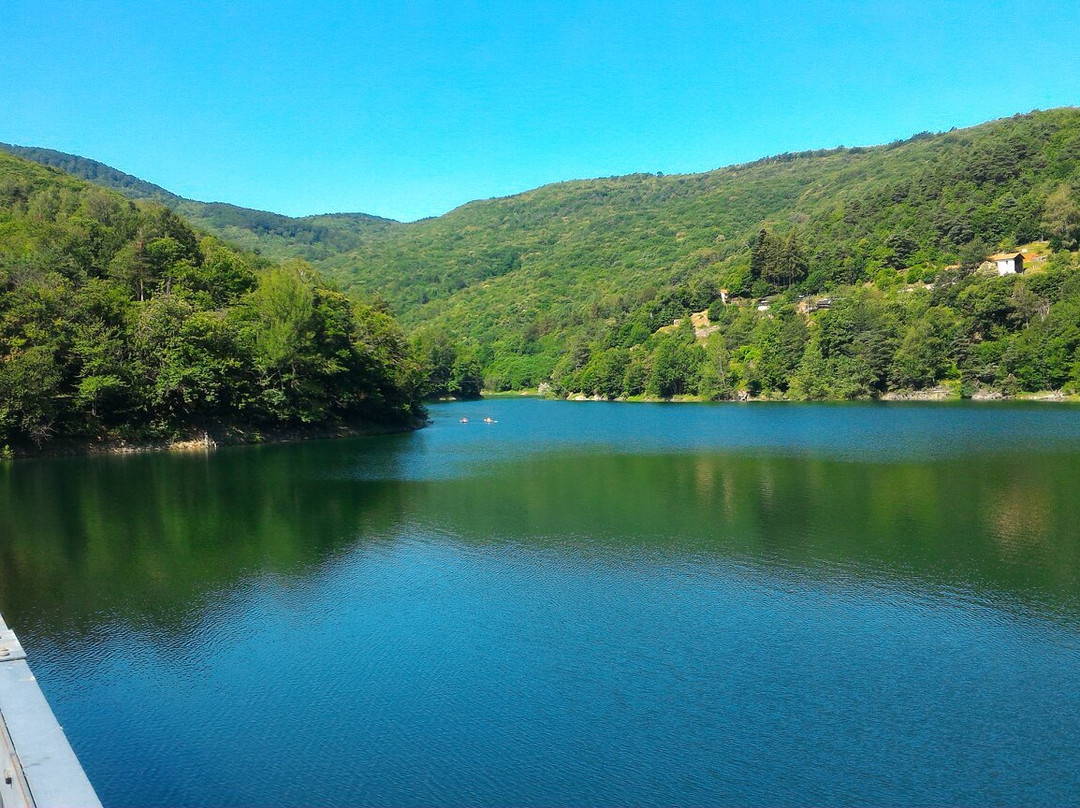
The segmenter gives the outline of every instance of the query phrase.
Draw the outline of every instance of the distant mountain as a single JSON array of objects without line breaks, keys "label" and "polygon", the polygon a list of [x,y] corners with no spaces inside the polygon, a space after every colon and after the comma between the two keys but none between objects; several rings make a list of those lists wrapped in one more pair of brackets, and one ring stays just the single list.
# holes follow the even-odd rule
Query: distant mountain
[{"label": "distant mountain", "polygon": [[296,217],[245,208],[225,203],[195,201],[177,195],[161,187],[94,160],[49,149],[0,143],[1,150],[40,164],[54,167],[74,176],[119,192],[132,199],[154,201],[182,214],[190,223],[237,246],[277,259],[300,257],[316,262],[327,257],[362,247],[367,241],[401,224],[395,221],[360,213],[343,213]]},{"label": "distant mountain", "polygon": [[118,170],[98,161],[45,148],[29,147],[0,143],[0,149],[7,152],[42,165],[52,166],[72,175],[105,187],[116,190],[133,199],[155,200],[171,207],[184,199],[160,187]]}]

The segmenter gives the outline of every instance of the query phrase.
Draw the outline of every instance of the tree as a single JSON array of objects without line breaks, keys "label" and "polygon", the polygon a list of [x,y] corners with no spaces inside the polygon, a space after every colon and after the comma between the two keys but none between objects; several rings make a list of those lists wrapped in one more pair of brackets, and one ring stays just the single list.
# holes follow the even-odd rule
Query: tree
[{"label": "tree", "polygon": [[580,377],[582,392],[613,398],[621,394],[623,390],[623,384],[630,357],[630,350],[623,348],[612,348],[594,354],[587,366],[583,369]]},{"label": "tree", "polygon": [[909,258],[918,249],[918,245],[909,232],[892,233],[885,241],[885,246],[888,252],[885,258],[885,265],[893,269],[901,269],[907,266]]},{"label": "tree", "polygon": [[714,333],[709,339],[705,348],[705,360],[699,368],[698,390],[700,395],[710,400],[731,399],[735,392],[732,384],[728,366],[729,360],[722,336]]},{"label": "tree", "polygon": [[428,329],[415,335],[412,341],[413,349],[421,366],[424,378],[421,394],[426,398],[437,398],[450,395],[454,377],[454,370],[459,354],[458,347],[445,331]]},{"label": "tree", "polygon": [[110,276],[117,279],[126,284],[135,298],[141,302],[145,300],[147,285],[152,276],[149,258],[146,253],[144,240],[138,239],[123,246],[112,259],[108,267],[108,272]]},{"label": "tree", "polygon": [[29,438],[39,445],[52,436],[60,411],[57,395],[61,379],[60,369],[52,352],[44,346],[34,346],[8,357],[0,364],[0,442],[6,442],[8,435]]},{"label": "tree", "polygon": [[310,332],[312,315],[314,310],[315,292],[310,279],[310,268],[301,261],[295,261],[263,272],[259,277],[255,290],[247,296],[246,304],[254,315],[256,358],[265,372],[280,375],[288,373],[294,377],[300,351]]},{"label": "tree", "polygon": [[789,379],[803,355],[806,338],[806,326],[803,318],[790,307],[778,308],[771,316],[761,318],[754,331],[749,346],[749,355],[752,360],[748,376],[748,381],[752,389],[782,392],[787,389]]},{"label": "tree", "polygon": [[704,351],[694,340],[692,329],[687,322],[684,327],[661,338],[652,356],[652,364],[645,386],[645,392],[651,395],[664,398],[695,392],[700,366],[704,358]]},{"label": "tree", "polygon": [[447,389],[449,394],[457,398],[467,400],[480,398],[482,389],[483,377],[481,366],[474,354],[467,352],[458,354],[452,366],[451,377]]},{"label": "tree", "polygon": [[807,275],[808,265],[802,250],[797,232],[793,230],[786,237],[780,250],[776,274],[787,287],[804,279]]},{"label": "tree", "polygon": [[960,262],[963,270],[970,272],[978,268],[987,258],[991,251],[989,247],[981,237],[975,237],[964,246],[960,252]]},{"label": "tree", "polygon": [[751,281],[764,280],[772,282],[781,249],[781,245],[776,237],[763,227],[758,233],[751,246],[750,266],[751,276]]},{"label": "tree", "polygon": [[1076,250],[1080,241],[1080,207],[1071,188],[1065,184],[1061,184],[1045,201],[1043,216],[1043,227],[1049,238],[1053,250]]},{"label": "tree", "polygon": [[956,336],[956,323],[952,311],[942,307],[933,307],[910,325],[893,359],[892,380],[897,387],[917,389],[932,385],[944,376],[954,358],[949,348]]}]

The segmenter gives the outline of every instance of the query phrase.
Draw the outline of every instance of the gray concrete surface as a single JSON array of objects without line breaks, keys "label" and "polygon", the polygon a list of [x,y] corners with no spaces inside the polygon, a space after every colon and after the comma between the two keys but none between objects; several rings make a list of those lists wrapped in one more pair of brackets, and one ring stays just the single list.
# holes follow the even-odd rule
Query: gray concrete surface
[{"label": "gray concrete surface", "polygon": [[0,776],[0,808],[100,808],[101,804],[81,765],[43,695],[26,661],[26,655],[17,638],[0,617]]}]

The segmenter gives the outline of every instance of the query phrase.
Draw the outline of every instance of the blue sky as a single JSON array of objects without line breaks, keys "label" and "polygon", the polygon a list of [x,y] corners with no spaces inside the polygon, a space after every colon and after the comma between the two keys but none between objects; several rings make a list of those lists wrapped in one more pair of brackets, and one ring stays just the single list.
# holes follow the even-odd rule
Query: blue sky
[{"label": "blue sky", "polygon": [[335,211],[361,211],[406,220],[442,213],[471,199],[507,195],[553,181],[638,172],[692,173],[786,151],[845,145],[868,145],[1041,108],[1080,104],[1080,19],[1075,0],[909,2],[667,2],[360,2],[187,0],[180,2],[101,0],[0,0],[0,141],[59,149],[97,159],[186,196],[299,215]]}]

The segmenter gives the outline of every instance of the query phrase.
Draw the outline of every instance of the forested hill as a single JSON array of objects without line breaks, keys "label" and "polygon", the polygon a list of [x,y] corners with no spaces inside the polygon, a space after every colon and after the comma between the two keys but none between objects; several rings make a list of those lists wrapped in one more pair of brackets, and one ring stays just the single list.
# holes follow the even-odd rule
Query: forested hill
[{"label": "forested hill", "polygon": [[138,203],[58,171],[6,154],[0,154],[0,452],[44,447],[57,438],[78,441],[173,439],[208,433],[252,436],[374,421],[402,425],[413,423],[418,413],[416,364],[403,334],[388,314],[336,292],[308,265],[298,260],[280,264],[239,252],[210,236],[199,236],[176,212],[155,203]]},{"label": "forested hill", "polygon": [[218,202],[203,202],[184,198],[156,185],[94,160],[49,149],[0,143],[1,150],[40,164],[55,167],[69,174],[117,191],[132,199],[157,202],[179,213],[193,226],[244,249],[277,259],[297,257],[315,261],[360,247],[369,240],[401,224],[392,220],[360,213],[340,213],[295,217]]},{"label": "forested hill", "polygon": [[[840,314],[799,316],[781,360],[768,344],[772,329],[785,325],[800,295],[833,294],[844,306],[873,306],[889,322],[870,360],[859,354],[857,383],[825,395],[872,395],[968,375],[974,384],[1013,385],[1019,371],[1010,358],[974,357],[981,351],[1007,350],[997,337],[1027,327],[1031,319],[997,302],[992,327],[951,297],[976,281],[969,274],[989,253],[1046,238],[1059,250],[1074,247],[1080,194],[1080,110],[1060,108],[871,148],[847,148],[783,155],[703,174],[679,176],[638,175],[555,184],[509,198],[471,203],[436,219],[409,224],[321,265],[350,286],[385,295],[406,325],[427,334],[430,354],[446,356],[451,342],[484,374],[488,387],[517,389],[552,381],[558,389],[609,394],[642,392],[651,374],[653,393],[745,390],[786,395],[806,350],[835,360],[835,349],[813,342],[823,332],[811,324]],[[711,347],[657,329],[711,307],[717,334]],[[924,350],[938,354],[936,362],[905,373],[893,367],[897,351],[913,328],[929,329]],[[655,369],[657,349],[676,338],[686,351],[675,381],[666,383]],[[1003,280],[990,296],[1026,294],[1027,281]],[[1019,386],[1062,384],[1060,371],[1049,375],[1027,374]],[[721,288],[755,306],[721,306]],[[779,294],[769,313],[755,311],[758,298]],[[705,363],[703,350],[722,351],[726,358]],[[665,363],[679,351],[664,348]],[[847,347],[849,360],[863,349]],[[700,373],[714,379],[703,388]],[[1069,264],[1065,253],[1054,266]]]},{"label": "forested hill", "polygon": [[[40,149],[29,155],[137,196],[156,197],[203,230],[268,255],[307,257],[349,290],[385,299],[411,333],[430,374],[427,392],[458,394],[549,385],[557,392],[612,396],[695,394],[711,398],[751,395],[817,398],[871,397],[947,384],[960,391],[997,393],[1078,388],[1076,247],[1080,231],[1080,110],[1067,108],[1025,114],[939,135],[926,133],[888,145],[786,154],[702,174],[673,176],[645,174],[553,184],[509,198],[473,202],[438,218],[405,224],[344,214],[296,219],[229,206],[191,202],[94,162]],[[1028,270],[1020,276],[991,277],[978,270],[990,253],[1024,248]]]}]

